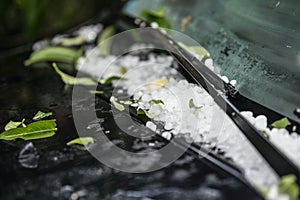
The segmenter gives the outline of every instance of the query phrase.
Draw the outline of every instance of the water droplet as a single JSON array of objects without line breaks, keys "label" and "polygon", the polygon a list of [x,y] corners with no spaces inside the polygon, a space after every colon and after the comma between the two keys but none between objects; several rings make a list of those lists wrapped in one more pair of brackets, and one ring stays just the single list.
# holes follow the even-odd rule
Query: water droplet
[{"label": "water droplet", "polygon": [[80,191],[73,192],[70,197],[71,200],[77,200],[82,198],[86,196],[87,196],[87,191],[85,190],[78,190]]},{"label": "water droplet", "polygon": [[295,109],[294,114],[300,118],[300,107],[299,107]]}]

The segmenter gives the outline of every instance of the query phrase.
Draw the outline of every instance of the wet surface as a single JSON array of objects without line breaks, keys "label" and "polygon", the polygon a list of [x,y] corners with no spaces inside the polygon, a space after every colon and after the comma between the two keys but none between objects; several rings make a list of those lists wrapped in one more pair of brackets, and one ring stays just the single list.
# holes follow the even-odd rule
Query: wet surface
[{"label": "wet surface", "polygon": [[[32,146],[28,145],[25,153],[24,148],[30,142],[20,140],[8,142],[0,141],[0,188],[1,199],[38,199],[42,197],[46,199],[207,199],[249,199],[260,199],[257,195],[239,182],[228,175],[215,170],[189,155],[185,154],[178,160],[169,166],[158,171],[142,174],[134,174],[122,172],[112,169],[100,163],[87,152],[73,147],[66,146],[67,142],[78,136],[74,126],[72,115],[72,88],[66,88],[56,74],[49,66],[36,68],[27,68],[23,66],[23,61],[30,53],[24,53],[0,59],[0,106],[0,127],[2,131],[5,124],[10,120],[20,120],[25,117],[27,124],[38,110],[54,112],[53,118],[57,119],[58,132],[51,138],[32,141]],[[100,134],[99,130],[105,128],[105,132],[114,143],[121,147],[136,152],[159,148],[165,144],[154,137],[142,141],[134,139],[115,127],[112,118],[110,105],[97,98],[96,105],[98,120],[90,123],[90,128],[94,134]],[[136,167],[147,167],[148,163],[138,163]],[[121,161],[127,164],[134,161],[129,159]],[[109,147],[103,147],[109,156]]]}]

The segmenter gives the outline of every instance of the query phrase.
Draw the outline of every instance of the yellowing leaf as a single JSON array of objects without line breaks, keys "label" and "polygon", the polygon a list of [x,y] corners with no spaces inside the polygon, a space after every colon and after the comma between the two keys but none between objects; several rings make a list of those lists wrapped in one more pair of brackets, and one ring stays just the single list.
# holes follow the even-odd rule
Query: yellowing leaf
[{"label": "yellowing leaf", "polygon": [[197,110],[202,108],[202,106],[196,106],[194,103],[193,99],[190,99],[189,102],[189,108],[192,109],[196,109]]},{"label": "yellowing leaf", "polygon": [[120,70],[120,72],[122,75],[126,74],[127,70],[127,68],[123,66],[122,66]]},{"label": "yellowing leaf", "polygon": [[178,42],[179,45],[186,50],[192,54],[196,57],[197,57],[197,59],[201,60],[206,57],[210,57],[210,55],[208,51],[204,48],[201,46],[188,46],[180,42]]},{"label": "yellowing leaf", "polygon": [[128,100],[126,101],[122,101],[121,99],[120,103],[127,105],[129,105],[133,104],[133,102]]},{"label": "yellowing leaf", "polygon": [[118,80],[125,80],[125,79],[119,76],[112,76],[106,79],[103,79],[99,80],[99,83],[104,84],[111,84],[113,81]]},{"label": "yellowing leaf", "polygon": [[285,128],[290,125],[291,125],[290,120],[289,122],[288,118],[285,117],[272,123],[272,126],[275,128],[282,129],[280,128]]},{"label": "yellowing leaf", "polygon": [[78,37],[70,38],[65,38],[61,40],[60,44],[64,46],[69,46],[80,45],[84,43],[85,41],[83,37],[79,36]]},{"label": "yellowing leaf", "polygon": [[8,131],[8,130],[16,128],[22,125],[23,127],[27,127],[26,126],[24,123],[25,119],[24,119],[20,122],[11,121],[7,123],[4,129],[6,130],[4,131]]},{"label": "yellowing leaf", "polygon": [[103,91],[94,90],[90,90],[88,91],[92,94],[103,94],[105,92]]},{"label": "yellowing leaf", "polygon": [[110,101],[115,108],[121,111],[125,110],[125,107],[121,104],[114,100],[116,99],[113,97],[112,98],[111,96]]},{"label": "yellowing leaf", "polygon": [[94,79],[90,78],[85,78],[87,77],[80,78],[74,77],[64,73],[57,67],[56,63],[52,63],[54,64],[52,65],[57,74],[60,75],[61,78],[64,83],[68,85],[80,85],[91,86],[99,84]]},{"label": "yellowing leaf", "polygon": [[45,113],[41,111],[38,111],[33,118],[33,120],[38,120],[52,115],[52,112],[49,112]]},{"label": "yellowing leaf", "polygon": [[151,84],[152,86],[154,85],[157,87],[154,89],[158,89],[158,90],[165,86],[166,83],[168,83],[168,80],[166,79],[156,79],[152,81],[151,82],[148,86],[148,90],[152,91],[150,90],[152,90]]},{"label": "yellowing leaf", "polygon": [[181,31],[185,31],[185,28],[187,24],[191,21],[192,17],[191,15],[187,15],[189,16],[185,17],[181,20],[180,29]]},{"label": "yellowing leaf", "polygon": [[81,138],[77,138],[72,140],[67,143],[68,146],[76,144],[79,145],[84,145],[84,146],[89,144],[94,143],[94,139],[91,137],[79,137]]},{"label": "yellowing leaf", "polygon": [[42,121],[34,122],[30,124],[25,127],[21,127],[8,130],[0,134],[0,139],[5,140],[14,140],[20,138],[20,139],[29,140],[40,139],[50,137],[54,135],[56,130],[57,130],[55,120],[44,120]]}]

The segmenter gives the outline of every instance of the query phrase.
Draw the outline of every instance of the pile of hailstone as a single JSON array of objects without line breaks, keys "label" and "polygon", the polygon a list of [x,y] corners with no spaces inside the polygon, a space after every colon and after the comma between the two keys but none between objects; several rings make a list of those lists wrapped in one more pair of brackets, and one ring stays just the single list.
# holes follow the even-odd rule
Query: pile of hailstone
[{"label": "pile of hailstone", "polygon": [[[176,64],[171,56],[165,55],[159,55],[149,52],[148,60],[141,60],[139,56],[134,54],[128,54],[118,58],[112,55],[105,57],[101,56],[99,52],[93,50],[93,52],[87,52],[88,56],[80,59],[78,63],[77,69],[82,72],[86,73],[97,78],[107,78],[113,76],[120,76],[125,79],[112,82],[114,86],[122,89],[134,98],[134,102],[131,106],[141,109],[147,112],[153,118],[146,125],[151,129],[163,135],[167,136],[179,134],[185,134],[191,137],[195,142],[205,142],[216,146],[226,152],[226,156],[230,158],[245,171],[245,175],[253,184],[267,188],[277,183],[278,179],[277,175],[245,137],[238,128],[232,121],[219,107],[208,93],[200,86],[189,83],[182,77],[176,69]],[[268,133],[270,140],[280,148],[292,159],[300,166],[300,155],[294,152],[300,152],[300,147],[299,136],[295,134],[291,134],[285,129],[273,129],[271,130],[267,128],[267,118],[264,116],[253,117],[252,112],[247,111],[242,113],[248,120],[260,130]],[[210,58],[204,61],[210,69],[214,71],[213,60]],[[164,124],[164,130],[158,130],[154,122],[159,122]],[[222,77],[224,81],[230,82],[227,77]],[[144,47],[140,43],[139,48]],[[123,71],[125,65],[126,73]],[[234,80],[230,83],[235,84]],[[269,197],[272,199],[274,195]],[[282,199],[286,199],[284,195]]]},{"label": "pile of hailstone", "polygon": [[259,130],[267,134],[270,139],[270,141],[274,144],[290,158],[296,165],[300,167],[300,155],[296,152],[300,152],[300,138],[298,134],[299,133],[294,132],[290,133],[287,129],[283,128],[279,129],[277,128],[273,128],[270,130],[267,126],[268,124],[267,117],[263,115],[260,115],[256,117],[253,117],[253,113],[250,111],[243,111],[245,112],[241,112],[246,118],[249,121]]}]

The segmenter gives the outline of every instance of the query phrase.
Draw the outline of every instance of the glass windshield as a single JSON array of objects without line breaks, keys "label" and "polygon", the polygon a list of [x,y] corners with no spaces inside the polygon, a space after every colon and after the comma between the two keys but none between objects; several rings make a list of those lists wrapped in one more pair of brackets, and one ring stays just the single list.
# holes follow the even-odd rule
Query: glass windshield
[{"label": "glass windshield", "polygon": [[237,87],[241,94],[257,102],[299,122],[300,120],[293,113],[296,108],[300,106],[300,13],[300,0],[294,0],[283,1],[273,0],[268,0],[264,1],[258,0],[247,1],[235,0],[174,0],[170,1],[156,0],[141,0],[128,2],[125,12],[134,16],[139,16],[142,10],[148,9],[164,8],[166,15],[170,21],[173,29],[179,31],[183,31],[181,24],[183,19],[187,17],[191,19],[185,27],[184,33],[196,40],[210,52],[211,56],[214,60],[215,65],[220,67],[221,74],[233,79],[237,80]]}]

